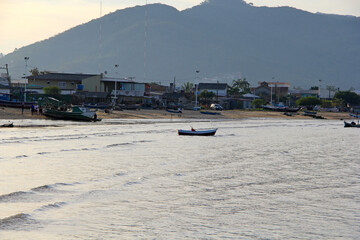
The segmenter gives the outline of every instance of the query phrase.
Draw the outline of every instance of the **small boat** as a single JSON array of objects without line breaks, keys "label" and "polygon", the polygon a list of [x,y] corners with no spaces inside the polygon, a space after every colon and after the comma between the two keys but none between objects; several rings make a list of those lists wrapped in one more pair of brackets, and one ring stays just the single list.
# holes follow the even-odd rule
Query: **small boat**
[{"label": "small boat", "polygon": [[217,115],[221,115],[222,114],[218,112],[204,111],[200,111],[201,114]]},{"label": "small boat", "polygon": [[279,105],[274,104],[270,105],[263,105],[262,108],[266,110],[282,112],[298,112],[301,108],[302,107],[292,108],[294,107],[290,107]]},{"label": "small boat", "polygon": [[0,125],[0,127],[14,127],[13,123],[7,123],[9,124],[4,124]]},{"label": "small boat", "polygon": [[[344,127],[353,127],[360,128],[360,122],[359,118],[360,118],[359,114],[357,112],[356,116],[355,114],[348,114],[354,119],[350,122],[348,122],[344,121]],[[357,123],[355,122],[355,118],[357,118],[358,119]]]},{"label": "small boat", "polygon": [[46,107],[43,111],[43,114],[48,117],[53,118],[64,120],[86,121],[99,121],[102,119],[98,119],[95,111],[91,111],[87,108],[80,106],[73,106],[65,110],[63,110],[52,108],[47,109]]},{"label": "small boat", "polygon": [[344,121],[344,127],[355,127],[360,128],[360,124],[359,123],[357,124],[356,122],[352,121],[353,122],[348,122]]},{"label": "small boat", "polygon": [[173,113],[178,114],[183,112],[180,110],[174,110],[166,109],[166,111],[170,113]]},{"label": "small boat", "polygon": [[204,130],[193,130],[195,129],[189,130],[185,130],[179,129],[178,131],[178,135],[182,135],[195,136],[214,136],[217,130],[217,127],[216,129]]}]

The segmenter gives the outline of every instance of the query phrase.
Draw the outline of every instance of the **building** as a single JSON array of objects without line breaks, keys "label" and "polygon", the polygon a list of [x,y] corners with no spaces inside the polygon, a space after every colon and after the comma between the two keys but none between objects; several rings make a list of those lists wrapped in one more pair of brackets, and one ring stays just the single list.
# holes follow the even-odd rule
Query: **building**
[{"label": "building", "polygon": [[28,81],[26,87],[28,91],[40,93],[44,93],[43,90],[44,87],[54,87],[54,86],[58,87],[63,95],[76,93],[74,92],[79,91],[100,92],[104,92],[104,87],[101,81],[102,77],[102,74],[83,74],[61,73],[46,73],[41,75],[33,76],[28,76],[26,77]]},{"label": "building", "polygon": [[198,93],[199,95],[202,91],[207,90],[208,92],[212,92],[218,97],[225,97],[227,96],[227,92],[228,86],[226,83],[199,83],[198,88]]},{"label": "building", "polygon": [[[9,88],[8,84],[3,84],[3,81],[2,83],[0,78],[0,100],[3,100],[10,101],[10,86]],[[6,81],[7,83],[7,78]]]},{"label": "building", "polygon": [[268,102],[280,102],[281,98],[286,96],[289,93],[290,83],[282,82],[267,82],[263,81],[265,82],[258,82],[259,86],[251,89],[253,94],[259,96]]}]

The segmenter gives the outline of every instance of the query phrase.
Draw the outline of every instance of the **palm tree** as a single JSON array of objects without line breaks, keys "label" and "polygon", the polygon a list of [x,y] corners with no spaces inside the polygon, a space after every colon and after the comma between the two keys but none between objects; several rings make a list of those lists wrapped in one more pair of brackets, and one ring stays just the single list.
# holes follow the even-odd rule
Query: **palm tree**
[{"label": "palm tree", "polygon": [[250,93],[250,85],[246,78],[242,79],[241,78],[237,80],[233,80],[233,83],[228,92],[231,95],[239,95],[243,94]]},{"label": "palm tree", "polygon": [[185,93],[189,93],[193,91],[194,84],[189,82],[184,83],[181,87],[182,91],[183,89]]}]

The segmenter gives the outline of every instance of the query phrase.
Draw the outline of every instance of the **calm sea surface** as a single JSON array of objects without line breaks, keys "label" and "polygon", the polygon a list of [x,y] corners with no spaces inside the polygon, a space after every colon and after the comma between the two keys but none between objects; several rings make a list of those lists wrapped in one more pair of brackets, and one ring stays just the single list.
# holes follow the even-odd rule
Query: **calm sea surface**
[{"label": "calm sea surface", "polygon": [[[0,239],[34,239],[38,240],[77,239],[307,239],[360,239],[360,129],[344,129],[342,121],[266,119],[249,119],[236,121],[106,120],[93,124],[43,120],[18,120],[13,123],[24,127],[0,130]],[[195,128],[219,128],[215,137],[177,136],[176,129],[190,129],[190,125]]]}]

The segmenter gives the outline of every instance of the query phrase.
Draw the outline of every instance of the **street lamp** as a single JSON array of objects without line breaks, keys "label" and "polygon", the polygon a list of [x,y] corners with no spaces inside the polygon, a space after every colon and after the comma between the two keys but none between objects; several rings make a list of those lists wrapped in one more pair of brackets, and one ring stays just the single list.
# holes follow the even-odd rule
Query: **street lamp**
[{"label": "street lamp", "polygon": [[[196,98],[195,107],[197,107],[197,98],[198,88],[198,84],[196,84],[196,81],[195,83],[195,94]],[[198,80],[198,75],[200,71],[198,70],[196,70],[196,76],[195,82],[197,78]]]},{"label": "street lamp", "polygon": [[26,85],[27,77],[26,79],[27,69],[27,62],[29,59],[29,57],[24,57],[25,63],[25,69],[24,78],[25,82],[24,93],[24,102],[26,102]]},{"label": "street lamp", "polygon": [[320,100],[321,98],[320,96],[321,92],[321,84],[322,80],[320,78],[319,80],[319,89],[318,94]]},{"label": "street lamp", "polygon": [[115,83],[115,89],[114,93],[115,91],[114,98],[114,103],[116,103],[117,95],[117,76],[118,78],[117,74],[118,76],[117,68],[120,66],[117,64],[115,64],[115,76],[116,74]]}]

